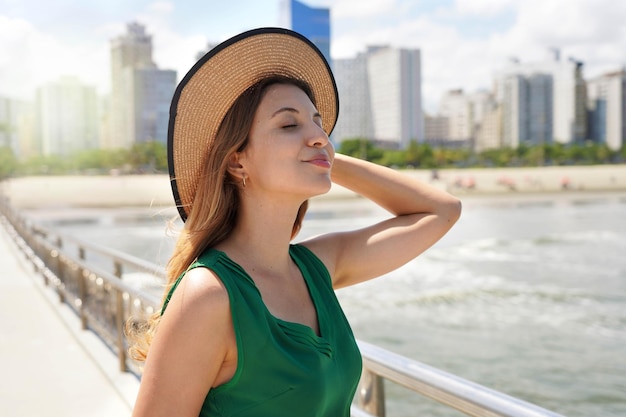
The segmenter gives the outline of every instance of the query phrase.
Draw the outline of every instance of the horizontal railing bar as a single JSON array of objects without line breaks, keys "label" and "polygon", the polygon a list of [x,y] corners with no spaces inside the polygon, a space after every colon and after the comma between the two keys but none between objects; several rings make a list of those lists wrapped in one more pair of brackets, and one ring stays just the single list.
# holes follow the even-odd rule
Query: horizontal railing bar
[{"label": "horizontal railing bar", "polygon": [[111,259],[133,267],[137,269],[153,272],[157,276],[162,278],[166,276],[165,268],[148,261],[111,248],[83,240],[74,236],[53,230],[37,225],[33,225],[32,228],[35,233],[43,235],[52,235],[60,238],[64,241],[74,243],[75,245],[104,255]]},{"label": "horizontal railing bar", "polygon": [[353,405],[352,405],[350,409],[350,417],[377,417],[373,415]]},{"label": "horizontal railing bar", "polygon": [[76,263],[80,267],[94,274],[103,279],[103,281],[132,296],[144,299],[152,305],[157,306],[160,304],[160,300],[155,296],[134,287],[126,283],[114,274],[99,267],[88,264],[87,262],[74,255],[63,252],[63,256],[72,262]]},{"label": "horizontal railing bar", "polygon": [[384,378],[404,386],[425,396],[472,416],[481,417],[493,416],[514,417],[564,417],[558,414],[519,399],[491,389],[422,363],[402,356],[359,340],[358,344],[362,354],[365,367]]}]

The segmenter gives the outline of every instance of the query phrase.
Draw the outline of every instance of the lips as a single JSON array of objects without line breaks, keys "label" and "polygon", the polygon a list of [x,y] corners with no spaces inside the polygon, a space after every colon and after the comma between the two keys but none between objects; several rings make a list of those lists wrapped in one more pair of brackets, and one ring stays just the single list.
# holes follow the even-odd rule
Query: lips
[{"label": "lips", "polygon": [[320,167],[329,168],[331,167],[331,164],[327,155],[323,154],[320,154],[306,161],[307,162]]}]

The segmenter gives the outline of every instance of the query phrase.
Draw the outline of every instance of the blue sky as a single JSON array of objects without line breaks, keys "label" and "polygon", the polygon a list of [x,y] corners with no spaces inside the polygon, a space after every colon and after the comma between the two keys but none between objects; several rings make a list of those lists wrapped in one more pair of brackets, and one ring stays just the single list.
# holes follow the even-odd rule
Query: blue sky
[{"label": "blue sky", "polygon": [[[513,56],[525,62],[547,59],[549,47],[560,47],[563,57],[572,56],[585,62],[585,76],[589,78],[624,67],[626,61],[626,2],[604,0],[304,0],[313,7],[331,7],[332,40],[331,55],[335,58],[352,57],[368,45],[387,44],[398,47],[420,48],[422,52],[423,101],[427,111],[434,112],[443,93],[449,89],[462,88],[469,92],[490,87],[495,73]],[[195,55],[209,42],[216,42],[253,27],[278,25],[279,0],[177,0],[54,0],[0,0],[0,95],[26,99],[32,98],[36,87],[64,75],[76,75],[85,83],[96,86],[101,94],[109,91],[109,40],[125,32],[126,22],[135,21],[142,23],[153,37],[154,59],[159,67],[178,70],[179,80],[193,63]]]}]

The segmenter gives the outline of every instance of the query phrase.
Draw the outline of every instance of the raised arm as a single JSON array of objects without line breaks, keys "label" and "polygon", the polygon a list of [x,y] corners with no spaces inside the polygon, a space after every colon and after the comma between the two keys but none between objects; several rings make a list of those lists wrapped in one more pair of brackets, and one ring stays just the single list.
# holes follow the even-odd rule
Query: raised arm
[{"label": "raised arm", "polygon": [[462,206],[458,199],[443,191],[394,170],[348,156],[336,154],[332,170],[332,180],[337,184],[345,187],[369,199],[392,213],[394,217],[374,225],[354,231],[335,233],[318,237],[304,243],[324,261],[331,274],[335,288],[349,286],[387,273],[403,265],[423,252],[441,238],[459,218]]}]

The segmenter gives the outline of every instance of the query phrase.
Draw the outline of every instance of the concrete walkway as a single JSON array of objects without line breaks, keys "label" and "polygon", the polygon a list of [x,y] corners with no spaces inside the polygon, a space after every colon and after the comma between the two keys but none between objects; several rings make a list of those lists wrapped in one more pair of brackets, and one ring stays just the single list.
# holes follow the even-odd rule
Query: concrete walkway
[{"label": "concrete walkway", "polygon": [[71,417],[130,416],[139,383],[135,376],[118,371],[117,359],[92,332],[81,330],[78,318],[67,306],[61,304],[53,290],[43,285],[43,278],[35,273],[14,243],[2,224],[0,224],[0,368],[2,372],[0,379],[0,415],[10,417]]}]

